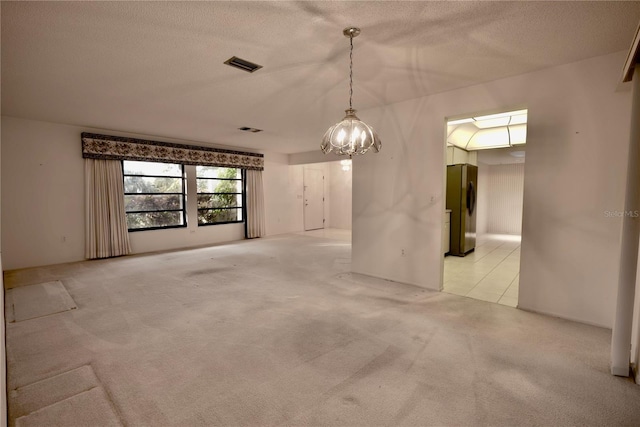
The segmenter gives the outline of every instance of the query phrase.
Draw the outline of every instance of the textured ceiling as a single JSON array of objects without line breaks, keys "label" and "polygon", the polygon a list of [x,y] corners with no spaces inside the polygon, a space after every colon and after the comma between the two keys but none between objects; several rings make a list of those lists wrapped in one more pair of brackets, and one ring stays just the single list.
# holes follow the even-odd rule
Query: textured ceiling
[{"label": "textured ceiling", "polygon": [[[348,67],[349,41],[341,33],[346,26],[359,26],[363,33],[354,40],[354,107],[360,110],[540,69],[546,67],[628,49],[640,18],[640,2],[270,2],[2,2],[2,114],[18,117],[286,153],[317,150],[325,129],[341,118],[348,105]],[[222,62],[235,55],[265,66],[253,75],[227,66]],[[242,126],[264,129],[261,133],[246,133],[236,129]]]}]

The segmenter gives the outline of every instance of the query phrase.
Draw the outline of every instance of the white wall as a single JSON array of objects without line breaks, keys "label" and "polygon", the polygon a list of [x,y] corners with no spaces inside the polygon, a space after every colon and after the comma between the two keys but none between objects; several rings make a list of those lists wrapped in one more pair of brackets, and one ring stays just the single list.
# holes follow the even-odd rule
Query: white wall
[{"label": "white wall", "polygon": [[361,112],[360,116],[377,130],[384,144],[380,153],[361,156],[354,160],[353,183],[353,235],[352,268],[356,272],[413,284],[436,290],[440,288],[442,260],[441,248],[445,152],[444,118],[479,111],[500,110],[523,105],[529,109],[527,164],[525,171],[523,231],[519,302],[521,308],[608,327],[612,326],[617,282],[621,220],[603,215],[606,210],[622,210],[626,161],[623,156],[629,141],[630,92],[615,92],[625,52],[613,54]]},{"label": "white wall", "polygon": [[330,218],[329,227],[334,228],[351,230],[352,226],[352,168],[347,171],[342,170],[342,165],[338,162],[330,162],[329,165],[330,211]]},{"label": "white wall", "polygon": [[266,225],[267,236],[278,234],[303,231],[303,221],[302,210],[303,204],[302,181],[302,168],[290,167],[288,163],[288,155],[280,154],[265,154],[265,170],[263,174],[263,181],[265,197]]},{"label": "white wall", "polygon": [[346,157],[342,156],[339,156],[332,152],[325,155],[320,149],[312,151],[292,154],[288,154],[289,164],[292,165],[300,165],[318,163],[324,163],[338,161],[342,160]]},{"label": "white wall", "polygon": [[79,128],[48,123],[2,117],[2,186],[1,195],[3,268],[9,269],[81,260],[84,256],[84,173]]},{"label": "white wall", "polygon": [[[319,151],[317,152],[301,153],[297,155],[279,155],[273,154],[265,155],[265,163],[271,159],[268,169],[265,165],[265,174],[269,169],[271,178],[265,177],[265,197],[267,201],[267,234],[270,235],[304,231],[304,169],[314,169],[322,171],[325,178],[324,183],[324,194],[325,198],[324,209],[325,227],[351,229],[352,207],[351,193],[352,195],[351,181],[352,171],[342,171],[340,161],[323,162],[313,161],[309,163],[303,163],[312,160],[324,160],[328,158]],[[280,206],[280,210],[272,209],[276,205]],[[279,218],[275,216],[274,212],[278,212]],[[271,193],[268,198],[266,193]]]},{"label": "white wall", "polygon": [[455,146],[446,146],[446,153],[447,165],[463,164],[467,164],[478,165],[478,151],[467,151]]},{"label": "white wall", "polygon": [[[1,184],[2,246],[3,263],[6,270],[84,260],[84,162],[81,155],[81,132],[86,131],[122,136],[127,136],[181,143],[185,141],[148,136],[134,135],[119,132],[6,117],[2,117],[2,180]],[[232,224],[198,227],[195,218],[190,218],[189,226],[185,228],[136,232],[130,233],[133,252],[137,253],[219,243],[244,238],[244,224]],[[264,174],[265,188],[265,203],[268,207],[266,221],[272,231],[284,232],[295,227],[295,223],[289,223],[289,206],[272,201],[281,189],[279,185],[282,163],[286,157],[266,153]],[[196,198],[192,195],[187,202],[193,204]],[[280,218],[281,228],[274,227]],[[189,188],[196,188],[193,181]]]},{"label": "white wall", "polygon": [[483,182],[478,181],[478,188],[485,187],[482,200],[478,195],[479,219],[481,205],[487,209],[484,214],[485,232],[493,234],[507,234],[520,235],[521,231],[523,208],[524,162],[515,164],[505,164],[480,166],[487,172],[482,174]]}]

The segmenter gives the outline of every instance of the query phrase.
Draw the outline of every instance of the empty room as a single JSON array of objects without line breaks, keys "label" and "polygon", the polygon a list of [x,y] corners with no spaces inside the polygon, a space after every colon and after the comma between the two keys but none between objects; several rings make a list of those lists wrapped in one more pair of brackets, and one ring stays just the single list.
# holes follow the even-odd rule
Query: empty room
[{"label": "empty room", "polygon": [[640,425],[640,256],[640,1],[603,2],[563,1],[359,1],[47,2],[1,1],[0,256],[2,293],[0,426],[323,426]]}]

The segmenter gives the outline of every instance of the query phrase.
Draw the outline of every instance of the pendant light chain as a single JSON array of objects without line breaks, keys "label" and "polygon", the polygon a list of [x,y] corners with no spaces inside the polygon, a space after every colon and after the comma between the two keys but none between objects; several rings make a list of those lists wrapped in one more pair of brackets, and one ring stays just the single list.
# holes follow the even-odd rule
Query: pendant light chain
[{"label": "pendant light chain", "polygon": [[350,89],[349,104],[349,108],[352,109],[353,84],[352,82],[353,80],[353,36],[350,36]]},{"label": "pendant light chain", "polygon": [[353,38],[360,34],[360,29],[356,27],[348,27],[343,30],[342,34],[350,39],[349,90],[349,109],[345,110],[346,115],[342,120],[329,128],[325,133],[322,140],[320,148],[324,154],[332,152],[338,155],[344,155],[350,158],[354,155],[361,155],[371,150],[377,153],[381,148],[381,141],[374,129],[359,119],[356,115],[356,110],[353,109]]}]

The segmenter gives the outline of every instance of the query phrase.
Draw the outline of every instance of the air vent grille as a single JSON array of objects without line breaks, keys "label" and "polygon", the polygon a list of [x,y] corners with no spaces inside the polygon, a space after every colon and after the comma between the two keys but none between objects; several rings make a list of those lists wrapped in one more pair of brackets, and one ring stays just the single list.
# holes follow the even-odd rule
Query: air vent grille
[{"label": "air vent grille", "polygon": [[263,130],[261,129],[254,128],[248,127],[240,127],[239,130],[255,133],[260,132]]},{"label": "air vent grille", "polygon": [[262,66],[240,58],[234,56],[225,61],[224,63],[233,67],[252,73],[261,68]]}]

